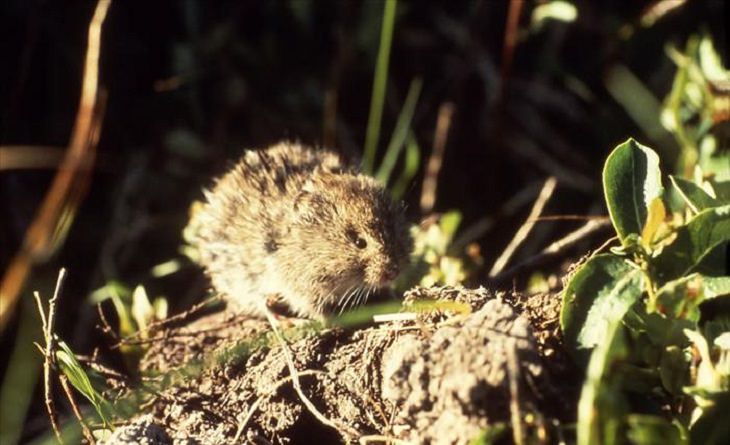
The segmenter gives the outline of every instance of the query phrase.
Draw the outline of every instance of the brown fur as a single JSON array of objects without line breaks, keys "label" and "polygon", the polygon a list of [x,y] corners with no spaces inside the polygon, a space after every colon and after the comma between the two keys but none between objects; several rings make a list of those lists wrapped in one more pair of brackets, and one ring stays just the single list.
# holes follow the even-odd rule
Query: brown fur
[{"label": "brown fur", "polygon": [[383,188],[374,179],[360,174],[334,153],[316,150],[291,143],[282,143],[261,151],[248,151],[230,171],[217,180],[213,188],[205,193],[207,201],[191,220],[189,226],[194,246],[198,248],[201,260],[215,288],[242,309],[256,315],[262,315],[267,299],[274,297],[285,304],[293,314],[310,318],[320,318],[327,313],[363,301],[371,291],[386,284],[395,277],[406,260],[412,245],[401,207],[393,203]]}]

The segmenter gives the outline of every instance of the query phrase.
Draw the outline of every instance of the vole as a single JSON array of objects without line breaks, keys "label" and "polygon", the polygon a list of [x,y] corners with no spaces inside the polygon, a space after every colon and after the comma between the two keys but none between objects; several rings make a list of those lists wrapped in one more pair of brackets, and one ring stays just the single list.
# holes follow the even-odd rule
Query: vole
[{"label": "vole", "polygon": [[386,285],[396,277],[409,256],[412,244],[402,205],[394,202],[382,185],[347,163],[335,152],[315,149],[296,143],[281,143],[262,150],[247,151],[229,171],[215,181],[211,189],[204,191],[206,201],[194,213],[188,225],[189,240],[199,252],[199,260],[210,278],[214,288],[236,307],[255,316],[263,316],[272,300],[284,304],[291,315],[320,320],[331,313],[362,302],[375,290]]}]

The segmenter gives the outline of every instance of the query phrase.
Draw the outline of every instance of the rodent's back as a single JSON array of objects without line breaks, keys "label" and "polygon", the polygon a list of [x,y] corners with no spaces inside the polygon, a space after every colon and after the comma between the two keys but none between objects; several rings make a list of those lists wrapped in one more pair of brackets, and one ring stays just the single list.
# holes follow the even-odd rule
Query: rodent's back
[{"label": "rodent's back", "polygon": [[410,239],[400,210],[374,180],[359,174],[332,152],[315,150],[295,144],[280,144],[261,151],[248,151],[229,172],[218,179],[212,189],[205,193],[207,202],[193,215],[189,227],[191,242],[200,252],[200,259],[217,291],[225,294],[245,310],[259,315],[266,297],[277,294],[297,315],[319,316],[353,292],[363,293],[390,280],[410,249]]}]

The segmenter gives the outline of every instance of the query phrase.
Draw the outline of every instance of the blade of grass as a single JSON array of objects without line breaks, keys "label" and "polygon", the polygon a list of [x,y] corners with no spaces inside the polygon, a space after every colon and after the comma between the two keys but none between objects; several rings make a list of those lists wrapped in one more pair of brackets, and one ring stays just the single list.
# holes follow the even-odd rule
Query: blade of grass
[{"label": "blade of grass", "polygon": [[413,116],[422,87],[422,81],[419,77],[411,81],[408,93],[403,106],[397,120],[396,125],[382,162],[375,176],[381,183],[387,184],[393,169],[408,137]]},{"label": "blade of grass", "polygon": [[376,63],[371,99],[371,102],[363,154],[363,172],[370,174],[374,171],[375,154],[380,133],[382,116],[388,71],[388,67],[396,9],[397,0],[386,0],[384,6],[380,43]]},{"label": "blade of grass", "polygon": [[[61,425],[61,433],[62,439],[65,443],[69,444],[82,443],[82,431],[78,422],[73,419],[70,419]],[[29,442],[28,445],[58,445],[58,440],[52,431],[48,431]]]},{"label": "blade of grass", "polygon": [[405,193],[406,189],[417,172],[420,162],[420,148],[412,131],[410,131],[406,143],[406,147],[404,165],[401,174],[391,188],[391,193],[394,199],[399,200]]},{"label": "blade of grass", "polygon": [[14,347],[0,389],[0,444],[11,445],[18,443],[30,402],[33,397],[33,391],[37,383],[41,367],[41,361],[36,349],[30,346],[35,342],[41,341],[41,323],[32,299],[26,298],[21,299],[22,306],[17,334]]},{"label": "blade of grass", "polygon": [[56,353],[56,359],[60,369],[75,389],[81,393],[93,406],[98,416],[107,427],[112,426],[108,416],[112,413],[112,406],[93,385],[88,375],[68,345],[64,341],[59,341],[58,344],[59,349]]}]

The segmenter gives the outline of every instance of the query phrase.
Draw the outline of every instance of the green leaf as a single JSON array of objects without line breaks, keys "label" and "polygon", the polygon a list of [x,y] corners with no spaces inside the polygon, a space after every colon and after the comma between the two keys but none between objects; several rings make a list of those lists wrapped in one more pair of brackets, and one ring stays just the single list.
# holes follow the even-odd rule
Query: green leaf
[{"label": "green leaf", "polygon": [[668,282],[657,291],[657,308],[663,314],[674,319],[684,319],[696,322],[700,319],[699,306],[707,300],[730,294],[730,277],[707,277],[697,273],[693,274]]},{"label": "green leaf", "polygon": [[573,22],[577,17],[578,11],[575,5],[566,1],[558,0],[554,0],[549,2],[538,4],[533,10],[531,18],[531,28],[535,30],[540,29],[546,21],[551,19],[553,20],[565,22]]},{"label": "green leaf", "polygon": [[724,276],[720,277],[704,277],[704,295],[706,299],[714,298],[718,296],[730,295],[730,276]]},{"label": "green leaf", "polygon": [[[707,209],[699,213],[686,224],[676,230],[676,239],[668,246],[652,262],[652,268],[660,284],[687,275],[692,272],[719,246],[730,241],[730,204],[722,207]],[[720,264],[704,265],[703,273],[708,274],[708,270],[718,272],[711,275],[723,275],[726,271],[724,249],[720,248],[721,252],[717,255],[713,254],[712,259]]]},{"label": "green leaf", "polygon": [[96,290],[91,294],[90,298],[93,303],[99,303],[109,299],[112,301],[119,319],[119,334],[123,336],[127,336],[132,334],[138,330],[131,313],[130,308],[132,301],[132,291],[127,287],[121,283],[111,279],[105,286]]},{"label": "green leaf", "polygon": [[140,331],[145,330],[150,322],[154,319],[154,309],[143,285],[138,285],[134,290],[132,296],[132,302],[131,313],[136,324]]},{"label": "green leaf", "polygon": [[563,294],[563,307],[561,313],[561,325],[567,342],[575,347],[584,348],[591,348],[606,341],[608,327],[613,323],[621,320],[632,305],[641,297],[643,280],[641,271],[625,259],[609,254],[595,256],[586,262],[571,278]]},{"label": "green leaf", "polygon": [[81,365],[76,358],[74,353],[65,342],[59,340],[58,345],[59,349],[56,353],[56,359],[62,372],[73,386],[78,391],[91,402],[99,416],[106,425],[112,425],[109,421],[109,413],[111,413],[111,406],[97,390],[93,386],[89,377]]},{"label": "green leaf", "polygon": [[641,234],[646,221],[649,207],[652,201],[662,195],[661,175],[658,156],[653,150],[638,143],[634,139],[629,140],[615,148],[606,161],[603,172],[603,182],[606,201],[610,216],[617,233],[623,242],[629,234]]},{"label": "green leaf", "polygon": [[641,445],[654,445],[687,444],[687,438],[683,437],[683,432],[678,425],[670,422],[662,417],[643,414],[630,414],[627,419],[629,428],[627,432],[628,438],[632,444]]},{"label": "green leaf", "polygon": [[[730,204],[730,181],[715,181],[711,180],[708,181],[711,185],[718,201],[723,205]],[[724,158],[724,161],[726,161],[726,165],[730,165],[730,155]],[[729,168],[725,170],[730,170]]]},{"label": "green leaf", "polygon": [[623,422],[628,410],[628,406],[618,383],[610,378],[611,364],[626,357],[628,352],[622,332],[620,322],[615,320],[607,326],[604,335],[604,341],[598,344],[591,354],[578,405],[577,445],[587,445],[600,443],[607,444],[621,443],[621,438],[625,429]]},{"label": "green leaf", "polygon": [[451,241],[457,230],[461,222],[462,218],[461,212],[456,210],[452,210],[443,214],[440,219],[439,223],[442,232],[447,239],[447,243]]},{"label": "green leaf", "polygon": [[695,183],[681,178],[670,175],[670,179],[674,187],[686,203],[694,213],[698,213],[703,210],[714,207],[717,207],[721,204]]},{"label": "green leaf", "polygon": [[698,306],[703,300],[703,277],[699,274],[690,274],[690,275],[668,282],[657,291],[657,309],[663,314],[673,318],[688,319],[694,321],[699,319],[699,313]]}]

